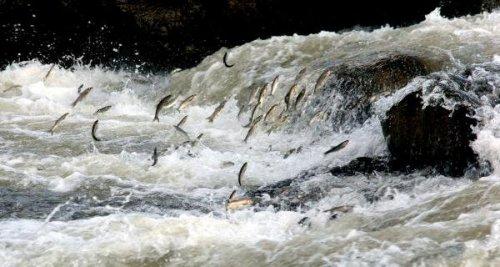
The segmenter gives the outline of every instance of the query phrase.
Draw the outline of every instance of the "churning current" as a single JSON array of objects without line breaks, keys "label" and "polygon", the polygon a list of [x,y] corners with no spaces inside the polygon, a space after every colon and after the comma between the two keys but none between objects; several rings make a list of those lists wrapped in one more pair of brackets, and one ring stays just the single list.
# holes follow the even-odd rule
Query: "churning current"
[{"label": "churning current", "polygon": [[[500,265],[500,106],[484,100],[477,113],[481,122],[474,130],[478,138],[470,145],[481,159],[489,161],[493,170],[491,175],[474,179],[415,172],[408,174],[359,174],[339,178],[321,170],[297,187],[304,195],[299,206],[288,208],[273,205],[254,207],[251,201],[228,207],[228,197],[245,201],[247,191],[299,176],[305,171],[326,169],[344,165],[357,157],[381,157],[388,153],[380,122],[385,112],[404,95],[438,76],[473,68],[473,75],[488,81],[495,95],[500,84],[500,11],[452,19],[443,18],[436,9],[422,23],[404,28],[384,27],[369,31],[323,32],[306,36],[283,36],[254,41],[231,49],[223,49],[205,59],[196,67],[161,75],[151,75],[130,71],[116,71],[76,64],[68,69],[34,61],[13,63],[0,72],[0,265],[5,266],[133,266],[182,266],[337,265],[342,266],[439,264],[471,266]],[[331,84],[316,84],[326,68],[396,52],[403,52],[429,58],[441,64],[434,75],[416,77],[394,93],[374,97],[368,110],[349,109],[342,98],[326,93]],[[158,102],[167,95],[173,96],[159,112],[157,121],[153,121]],[[287,109],[284,101],[293,83],[297,85]],[[321,190],[319,197],[307,199],[308,191]],[[331,153],[324,152],[347,140],[345,146]],[[234,67],[227,68],[221,60],[228,50],[227,62]],[[86,88],[93,88],[72,106]],[[239,183],[238,176],[244,162],[246,166]],[[336,207],[335,217],[329,210]]]}]

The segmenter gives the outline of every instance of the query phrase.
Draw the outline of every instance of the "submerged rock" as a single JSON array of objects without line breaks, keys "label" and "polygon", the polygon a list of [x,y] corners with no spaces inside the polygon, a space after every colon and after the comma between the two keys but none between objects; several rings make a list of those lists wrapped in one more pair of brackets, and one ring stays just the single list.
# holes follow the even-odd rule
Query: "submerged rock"
[{"label": "submerged rock", "polygon": [[428,167],[432,167],[442,174],[453,176],[462,176],[467,168],[477,162],[477,156],[470,146],[470,142],[476,139],[472,129],[477,123],[476,119],[470,117],[472,110],[464,105],[459,105],[452,111],[438,105],[434,106],[430,105],[424,108],[422,101],[422,93],[418,91],[408,95],[401,101],[393,106],[387,113],[387,117],[382,123],[383,132],[391,155],[391,162],[397,169],[420,169]]}]

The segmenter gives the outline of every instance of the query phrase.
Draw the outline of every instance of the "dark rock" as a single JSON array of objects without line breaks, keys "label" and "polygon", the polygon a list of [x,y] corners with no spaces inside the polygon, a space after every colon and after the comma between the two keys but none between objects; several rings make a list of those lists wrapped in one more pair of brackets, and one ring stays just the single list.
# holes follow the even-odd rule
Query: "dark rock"
[{"label": "dark rock", "polygon": [[335,167],[330,170],[330,173],[335,176],[352,176],[358,174],[371,174],[375,172],[387,172],[394,171],[390,163],[387,158],[383,157],[373,158],[365,157],[361,157],[353,160],[346,165],[342,166]]},{"label": "dark rock", "polygon": [[390,109],[387,113],[387,117],[382,123],[383,130],[392,159],[392,164],[398,169],[420,169],[428,167],[432,167],[442,174],[453,176],[462,176],[467,167],[477,162],[477,157],[471,148],[469,143],[476,138],[471,127],[477,124],[476,120],[470,117],[471,109],[463,105],[458,105],[453,112],[438,105],[434,106],[430,105],[423,109],[421,90],[408,95],[401,101]]},{"label": "dark rock", "polygon": [[[358,55],[336,66],[332,67],[332,74],[326,84],[321,97],[317,98],[316,102],[312,104],[326,111],[332,121],[332,126],[335,130],[352,128],[366,121],[371,115],[371,106],[373,101],[380,95],[385,94],[389,94],[401,88],[414,78],[418,76],[426,75],[434,70],[436,64],[427,59],[408,54],[404,54],[399,52],[380,52],[366,55]],[[323,97],[328,97],[331,101],[324,101]],[[335,105],[328,104],[335,103]]]},{"label": "dark rock", "polygon": [[70,57],[81,58],[83,63],[102,64],[113,66],[134,66],[138,64],[145,68],[160,69],[171,69],[177,67],[190,67],[224,46],[232,47],[259,38],[266,38],[277,35],[306,34],[318,32],[322,30],[336,31],[356,26],[367,27],[377,27],[388,24],[395,26],[411,25],[424,19],[426,15],[438,6],[442,6],[444,15],[458,16],[480,12],[483,8],[488,9],[499,5],[497,0],[470,1],[466,0],[455,1],[445,0],[403,1],[384,0],[380,1],[329,1],[313,0],[308,2],[292,0],[190,0],[185,1],[133,0],[40,0],[36,1],[24,0],[0,0],[0,66],[8,64],[15,60],[26,60],[38,58],[46,62],[57,62],[70,66],[74,59]]}]

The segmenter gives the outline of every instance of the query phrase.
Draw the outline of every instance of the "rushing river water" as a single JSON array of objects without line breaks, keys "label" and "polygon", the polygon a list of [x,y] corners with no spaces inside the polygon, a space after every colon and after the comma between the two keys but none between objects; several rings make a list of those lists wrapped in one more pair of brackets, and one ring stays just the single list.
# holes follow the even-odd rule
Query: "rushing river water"
[{"label": "rushing river water", "polygon": [[[226,200],[233,190],[242,196],[245,188],[254,188],[296,176],[302,171],[317,167],[340,166],[360,156],[385,156],[387,152],[379,118],[400,96],[425,82],[427,78],[419,76],[393,95],[379,97],[361,122],[353,110],[339,115],[338,110],[344,100],[311,93],[318,77],[326,67],[385,51],[404,51],[442,62],[440,76],[473,66],[473,78],[483,79],[497,95],[500,83],[500,11],[446,20],[435,10],[420,24],[405,28],[385,27],[371,31],[354,30],[341,33],[323,32],[306,36],[287,36],[255,41],[230,50],[228,61],[235,67],[227,68],[221,63],[225,48],[207,58],[196,67],[166,75],[147,75],[137,72],[113,71],[76,64],[70,70],[57,66],[44,78],[51,66],[36,61],[13,63],[0,73],[0,266],[88,266],[171,265],[175,266],[346,265],[441,265],[500,265],[500,107],[495,104],[479,106],[477,114],[482,123],[475,129],[479,138],[471,144],[481,158],[490,161],[495,170],[491,176],[474,179],[416,173],[405,175],[358,175],[342,178],[320,173],[302,186],[325,189],[320,199],[309,200],[307,207],[284,211],[277,208],[226,210]],[[244,143],[250,111],[247,104],[255,89],[279,76],[275,93],[267,96],[257,115],[263,114],[275,103],[280,103],[303,67],[306,75],[298,82],[308,90],[308,97],[287,120],[280,120],[277,114],[257,126],[254,134]],[[152,122],[157,102],[168,93],[178,97],[174,106],[161,111],[159,122]],[[192,140],[200,134],[204,136],[196,143],[176,147],[189,139],[172,127],[186,115],[188,119],[182,127]],[[353,210],[332,220],[325,210],[342,205],[353,205]],[[71,104],[78,96],[77,88],[81,85],[94,88],[85,99],[72,108]],[[349,144],[339,152],[323,155],[331,146],[349,139]],[[212,124],[207,119],[223,99],[228,101]],[[238,172],[243,162],[249,162],[241,189],[238,185]],[[177,110],[179,101],[193,94],[197,96],[185,109]],[[90,128],[97,118],[100,122],[96,134],[102,141],[93,141]],[[56,119],[69,112],[52,135],[48,131]],[[318,109],[324,109],[330,115],[311,121]],[[378,195],[378,201],[368,201],[362,193],[368,191]],[[153,167],[151,157],[155,146],[159,151],[158,163]],[[95,115],[97,108],[113,105],[107,112]],[[310,220],[308,225],[298,224],[306,215]]]}]

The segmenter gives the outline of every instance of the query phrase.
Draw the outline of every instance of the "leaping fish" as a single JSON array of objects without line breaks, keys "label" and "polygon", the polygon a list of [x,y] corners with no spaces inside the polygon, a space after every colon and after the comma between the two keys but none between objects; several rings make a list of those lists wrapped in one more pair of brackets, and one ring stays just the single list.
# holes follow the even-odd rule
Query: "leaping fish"
[{"label": "leaping fish", "polygon": [[266,122],[267,122],[267,120],[272,113],[277,109],[278,105],[279,104],[275,104],[271,106],[265,115],[263,121]]},{"label": "leaping fish", "polygon": [[160,100],[160,101],[157,105],[154,118],[153,121],[155,121],[159,122],[159,114],[164,107],[167,108],[173,105],[174,103],[174,101],[172,95],[168,95],[166,96]]},{"label": "leaping fish", "polygon": [[324,155],[328,155],[327,154],[335,152],[342,149],[348,145],[349,141],[350,140],[346,140],[344,141],[328,150],[329,151],[324,152]]},{"label": "leaping fish", "polygon": [[91,133],[92,137],[95,141],[100,141],[102,140],[96,137],[96,133],[98,126],[98,124],[99,120],[96,120],[93,124]]},{"label": "leaping fish", "polygon": [[235,194],[237,191],[238,190],[233,190],[228,199],[228,202],[231,202],[234,198]]},{"label": "leaping fish", "polygon": [[53,63],[50,68],[46,75],[45,75],[43,80],[45,81],[50,75],[55,66],[55,64]]},{"label": "leaping fish", "polygon": [[70,112],[66,113],[61,116],[55,121],[53,125],[49,131],[49,133],[53,134],[53,133],[56,128],[69,114],[69,113]]},{"label": "leaping fish", "polygon": [[101,114],[99,113],[104,113],[110,109],[111,109],[112,105],[107,105],[109,106],[105,106],[101,108],[100,108],[94,112],[94,115]]},{"label": "leaping fish", "polygon": [[294,83],[296,84],[300,82],[304,77],[307,69],[305,66],[304,68],[300,70],[295,79]]},{"label": "leaping fish", "polygon": [[194,94],[190,96],[183,100],[180,104],[178,108],[178,110],[181,110],[186,107],[193,101],[196,96],[196,94]]},{"label": "leaping fish", "polygon": [[331,75],[332,71],[329,69],[327,69],[320,75],[316,82],[313,92],[316,92],[317,89],[323,87],[324,84],[327,78]]},{"label": "leaping fish", "polygon": [[184,130],[178,126],[176,125],[173,127],[184,136],[188,139],[190,139],[188,133]]},{"label": "leaping fish", "polygon": [[275,92],[277,87],[278,81],[280,76],[278,74],[273,80],[271,84],[271,88],[270,95],[274,95]]},{"label": "leaping fish", "polygon": [[234,63],[233,65],[229,65],[227,62],[228,52],[225,52],[224,56],[223,57],[223,61],[224,65],[228,68],[230,68],[234,66]]},{"label": "leaping fish", "polygon": [[291,98],[294,93],[295,89],[299,86],[297,84],[293,84],[290,88],[286,95],[285,94],[285,98],[284,100],[286,105],[286,109],[284,110],[288,110],[290,107],[290,105],[291,101],[290,103]]},{"label": "leaping fish", "polygon": [[80,93],[81,93],[82,87],[83,89],[84,84],[82,84],[77,88],[77,92]]},{"label": "leaping fish", "polygon": [[259,115],[259,116],[254,119],[255,120],[250,121],[247,125],[243,126],[245,128],[250,127],[257,124],[262,119],[262,115]]},{"label": "leaping fish", "polygon": [[239,199],[235,200],[235,199],[229,201],[226,206],[227,210],[234,210],[242,208],[248,206],[253,205],[253,200],[249,198],[242,198],[244,199]]},{"label": "leaping fish", "polygon": [[9,91],[14,89],[22,87],[19,85],[13,85],[11,86],[10,86],[3,91],[3,93],[5,93]]},{"label": "leaping fish", "polygon": [[157,164],[158,160],[158,154],[157,149],[155,146],[152,157],[153,162],[152,166],[155,166]]},{"label": "leaping fish", "polygon": [[214,120],[224,107],[227,101],[228,100],[223,100],[219,105],[214,111],[211,116],[210,116],[206,119],[211,123],[213,123]]},{"label": "leaping fish", "polygon": [[73,107],[74,107],[88,95],[93,88],[94,87],[90,87],[86,89],[79,94],[79,95],[71,105]]},{"label": "leaping fish", "polygon": [[302,88],[302,89],[298,94],[295,101],[294,105],[294,109],[296,110],[298,105],[303,98],[304,98],[306,89],[304,88]]},{"label": "leaping fish", "polygon": [[248,164],[246,161],[241,167],[238,175],[238,182],[239,186],[242,186],[242,181],[243,177],[245,174]]},{"label": "leaping fish", "polygon": [[181,127],[186,121],[188,117],[188,115],[185,115],[176,125],[177,127]]},{"label": "leaping fish", "polygon": [[246,135],[244,139],[245,144],[254,132],[256,127],[256,124],[255,124],[251,126]]}]

